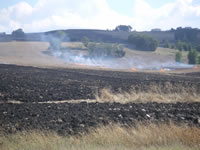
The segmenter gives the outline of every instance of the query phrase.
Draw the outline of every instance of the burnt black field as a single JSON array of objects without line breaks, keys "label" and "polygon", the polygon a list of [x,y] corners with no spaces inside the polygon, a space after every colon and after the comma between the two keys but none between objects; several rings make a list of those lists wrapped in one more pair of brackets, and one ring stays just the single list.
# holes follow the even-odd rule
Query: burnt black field
[{"label": "burnt black field", "polygon": [[[57,104],[53,103],[37,103],[39,102],[67,100],[91,99],[95,98],[95,93],[101,91],[101,89],[109,87],[113,92],[124,91],[128,92],[133,85],[136,90],[144,91],[148,91],[152,85],[158,85],[162,88],[163,92],[179,92],[177,91],[171,91],[166,89],[165,84],[169,83],[176,87],[174,90],[178,90],[178,87],[187,87],[192,89],[196,92],[200,92],[200,80],[199,73],[174,75],[147,73],[110,71],[82,69],[50,69],[27,67],[12,65],[0,65],[0,128],[9,133],[19,131],[39,129],[56,131],[60,134],[75,134],[86,131],[90,128],[111,123],[119,123],[126,126],[133,126],[138,122],[166,122],[173,121],[176,123],[184,123],[191,125],[200,126],[200,103],[176,103],[170,104],[154,103],[138,104],[130,103],[126,104],[114,103],[89,103],[85,102],[77,103],[61,103]],[[20,104],[14,103],[9,103],[9,101],[20,101]]]},{"label": "burnt black field", "polygon": [[[99,92],[104,88],[110,88],[113,92],[117,92],[120,90],[128,92],[132,86],[135,90],[142,91],[148,91],[152,85],[160,85],[164,93],[167,92],[178,92],[178,87],[185,87],[189,90],[191,89],[198,93],[200,92],[200,81],[199,74],[173,75],[169,75],[148,73],[130,72],[108,71],[99,70],[79,69],[44,69],[31,67],[27,67],[12,65],[0,65],[0,101],[10,101],[33,102],[40,102],[51,101],[68,100],[95,99],[95,94]],[[168,89],[165,87],[166,83],[171,83],[174,87],[173,89]]]}]

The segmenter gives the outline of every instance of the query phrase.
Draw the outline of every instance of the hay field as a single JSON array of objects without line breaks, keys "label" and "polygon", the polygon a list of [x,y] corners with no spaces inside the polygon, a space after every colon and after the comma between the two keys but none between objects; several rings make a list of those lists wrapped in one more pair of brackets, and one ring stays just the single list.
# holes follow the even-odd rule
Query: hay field
[{"label": "hay field", "polygon": [[44,42],[17,42],[13,41],[15,42],[1,42],[0,45],[0,63],[3,64],[14,64],[26,66],[46,67],[55,67],[64,65],[64,63],[63,61],[47,55],[43,53],[47,49],[49,44]]},{"label": "hay field", "polygon": [[[48,43],[42,42],[18,42],[14,41],[12,42],[1,42],[0,45],[0,63],[5,64],[14,64],[27,66],[46,67],[75,67],[68,64],[67,64],[62,60],[46,54],[44,53],[47,49],[49,45]],[[118,64],[127,63],[127,59],[140,61],[142,59],[143,63],[149,63],[155,60],[156,60],[157,63],[161,63],[165,62],[170,61],[174,62],[175,53],[168,49],[158,48],[156,52],[149,52],[139,51],[127,48],[125,48],[126,54],[126,56],[117,60]],[[78,48],[77,49],[77,50],[84,49],[84,46],[79,42],[71,42],[67,43],[63,43],[63,46],[74,49]]]}]

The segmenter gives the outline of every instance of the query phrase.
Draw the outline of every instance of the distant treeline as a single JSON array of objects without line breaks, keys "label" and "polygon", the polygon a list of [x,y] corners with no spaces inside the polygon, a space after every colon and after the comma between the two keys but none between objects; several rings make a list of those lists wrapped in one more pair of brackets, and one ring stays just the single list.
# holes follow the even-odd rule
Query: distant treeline
[{"label": "distant treeline", "polygon": [[[119,25],[113,30],[97,30],[81,29],[59,30],[52,31],[40,33],[24,33],[23,29],[18,29],[14,31],[10,34],[9,35],[4,33],[0,34],[0,41],[14,41],[12,40],[21,41],[45,41],[49,42],[49,37],[53,37],[60,31],[65,32],[67,36],[63,39],[61,40],[66,41],[81,41],[83,37],[87,37],[90,41],[94,42],[117,43],[130,43],[130,38],[134,33],[134,35],[143,36],[142,39],[140,36],[133,40],[131,40],[133,44],[133,42],[140,43],[143,39],[144,45],[137,44],[136,47],[140,49],[153,50],[155,46],[156,45],[157,45],[153,39],[155,39],[160,42],[160,46],[164,47],[175,48],[181,50],[186,50],[195,49],[199,51],[200,39],[200,29],[187,27],[185,28],[179,27],[175,29],[167,30],[169,31],[154,30],[147,32],[142,32],[132,31],[132,27],[128,25],[129,26],[123,25]],[[148,49],[147,46],[151,46]],[[151,41],[150,43],[146,41]],[[137,38],[137,42],[135,41]]]},{"label": "distant treeline", "polygon": [[132,44],[136,46],[136,49],[150,51],[155,51],[158,45],[159,44],[157,40],[151,36],[144,35],[138,34],[132,34],[128,37],[128,41],[131,45]]},{"label": "distant treeline", "polygon": [[200,29],[196,28],[185,27],[187,28],[178,27],[176,30],[172,29],[171,30],[174,34],[174,41],[168,42],[170,41],[166,41],[163,45],[163,47],[168,48],[177,49],[181,51],[183,50],[185,51],[196,50],[200,52]]},{"label": "distant treeline", "polygon": [[46,41],[45,37],[50,35],[53,36],[58,31],[63,31],[67,34],[67,38],[63,40],[68,41],[81,41],[82,37],[87,36],[90,41],[101,42],[102,42],[125,43],[130,35],[134,33],[143,34],[154,37],[155,39],[159,41],[160,45],[162,45],[166,43],[164,42],[176,43],[178,40],[186,42],[197,43],[200,41],[200,30],[196,28],[192,28],[188,27],[186,28],[178,27],[177,29],[173,29],[165,31],[158,30],[146,31],[142,32],[132,31],[132,27],[131,26],[119,25],[113,30],[100,30],[80,29],[60,30],[51,31],[39,33],[26,33],[21,29],[14,30],[11,34],[5,34],[3,31],[0,35],[0,41],[7,40],[29,41]]}]

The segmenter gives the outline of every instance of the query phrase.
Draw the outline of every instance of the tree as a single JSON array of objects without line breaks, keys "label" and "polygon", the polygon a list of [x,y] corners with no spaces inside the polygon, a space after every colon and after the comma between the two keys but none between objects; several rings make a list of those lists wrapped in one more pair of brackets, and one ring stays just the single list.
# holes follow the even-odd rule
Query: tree
[{"label": "tree", "polygon": [[188,51],[192,50],[192,47],[190,42],[188,45]]},{"label": "tree", "polygon": [[197,45],[196,48],[197,51],[200,52],[200,45]]},{"label": "tree", "polygon": [[196,64],[197,62],[197,60],[198,54],[196,50],[191,50],[190,52],[189,50],[188,57],[189,64]]},{"label": "tree", "polygon": [[59,30],[54,33],[54,37],[59,39],[59,40],[63,41],[66,36],[66,33],[64,31],[60,30]]},{"label": "tree", "polygon": [[200,56],[198,56],[198,64],[200,64]]},{"label": "tree", "polygon": [[88,53],[90,57],[99,57],[97,58],[101,57],[102,58],[113,57],[117,58],[115,57],[123,57],[125,54],[125,52],[122,46],[116,44],[100,43],[96,44],[98,43],[89,43],[88,48]]},{"label": "tree", "polygon": [[176,62],[182,62],[182,54],[179,50],[179,52],[177,52],[175,58]]},{"label": "tree", "polygon": [[61,49],[61,44],[64,39],[65,39],[66,35],[67,34],[63,31],[60,30],[55,32],[51,35],[49,35],[48,39],[49,37],[49,45],[50,43],[49,49],[52,50],[57,51]]},{"label": "tree", "polygon": [[12,32],[12,36],[16,38],[24,38],[25,36],[25,35],[24,31],[20,28],[20,29],[15,30]]},{"label": "tree", "polygon": [[186,51],[190,51],[192,48],[191,43],[184,42],[180,41],[179,40],[176,44],[176,48],[181,51],[183,50]]},{"label": "tree", "polygon": [[169,42],[165,42],[164,47],[165,48],[170,48],[171,47]]},{"label": "tree", "polygon": [[175,49],[176,48],[174,44],[171,44],[171,49]]},{"label": "tree", "polygon": [[49,49],[55,51],[59,51],[61,48],[61,40],[57,38],[50,38],[49,41],[49,45],[50,43]]},{"label": "tree", "polygon": [[129,25],[120,25],[116,27],[114,31],[121,31],[130,32],[132,29],[133,28]]},{"label": "tree", "polygon": [[134,44],[135,45],[137,49],[149,51],[155,51],[158,45],[158,41],[154,38],[150,36],[137,34],[132,34],[128,37],[128,41],[130,44]]},{"label": "tree", "polygon": [[89,41],[89,40],[85,35],[81,40],[85,47],[88,47]]},{"label": "tree", "polygon": [[176,44],[176,48],[180,51],[184,50],[183,49],[183,46],[181,41],[178,41]]},{"label": "tree", "polygon": [[179,40],[187,42],[193,42],[197,41],[198,37],[197,39],[197,36],[199,32],[199,30],[195,28],[187,27],[186,28],[178,27],[175,31],[175,40]]}]

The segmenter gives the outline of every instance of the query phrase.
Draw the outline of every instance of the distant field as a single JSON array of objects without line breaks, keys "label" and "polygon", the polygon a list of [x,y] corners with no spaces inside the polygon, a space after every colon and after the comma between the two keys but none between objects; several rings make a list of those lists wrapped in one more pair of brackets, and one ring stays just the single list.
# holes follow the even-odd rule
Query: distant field
[{"label": "distant field", "polygon": [[44,42],[1,42],[0,45],[0,63],[3,64],[13,64],[29,66],[46,67],[56,67],[64,65],[64,62],[61,60],[45,54],[44,53],[47,49],[49,44]]},{"label": "distant field", "polygon": [[[93,62],[92,65],[84,65],[84,63],[74,62],[69,63],[64,59],[57,58],[54,56],[48,55],[46,52],[50,43],[44,42],[18,42],[12,41],[14,42],[0,42],[0,64],[14,64],[26,66],[44,67],[57,68],[61,67],[62,68],[79,68],[102,69],[111,69],[125,71],[133,71],[132,68],[140,68],[136,71],[157,71],[154,69],[153,70],[149,69],[145,70],[145,68],[159,68],[163,64],[175,64],[175,55],[178,50],[171,49],[158,47],[156,51],[154,52],[141,51],[130,48],[124,45],[124,50],[126,51],[126,55],[122,58],[118,58],[107,61],[102,61],[104,65],[97,65]],[[87,48],[80,42],[66,42],[61,45],[77,55],[80,55],[80,53],[87,53]],[[177,70],[174,72],[188,72],[199,71],[192,69],[181,70]],[[184,62],[187,63],[187,52],[182,52],[183,54]],[[158,72],[161,69],[157,69]]]},{"label": "distant field", "polygon": [[[44,54],[48,47],[48,43],[42,42],[1,42],[0,45],[0,63],[7,64],[14,64],[31,66],[46,67],[69,67],[63,60]],[[141,61],[141,65],[143,65],[143,63],[162,63],[170,61],[170,62],[174,62],[174,60],[175,52],[169,49],[159,48],[158,48],[156,52],[150,52],[138,51],[127,48],[125,48],[126,54],[126,56],[120,59],[117,59],[116,62],[117,64],[127,63],[127,60],[136,61]],[[79,42],[71,42],[67,43],[63,43],[63,45],[68,47],[70,49],[84,50],[84,46]],[[133,67],[135,66],[131,66],[129,67]]]}]

